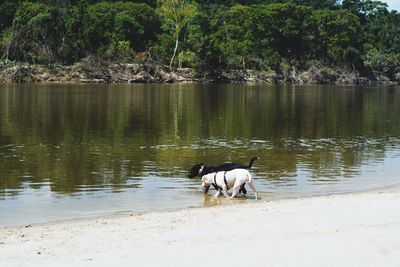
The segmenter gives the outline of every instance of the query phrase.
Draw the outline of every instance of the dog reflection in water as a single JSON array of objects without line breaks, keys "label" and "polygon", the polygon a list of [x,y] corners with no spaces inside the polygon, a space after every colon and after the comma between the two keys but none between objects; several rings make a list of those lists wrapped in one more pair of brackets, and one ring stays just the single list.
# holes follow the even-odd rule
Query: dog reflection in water
[{"label": "dog reflection in water", "polygon": [[234,204],[245,203],[248,201],[248,197],[245,196],[237,197],[234,199],[228,199],[219,197],[217,198],[213,196],[215,195],[209,194],[203,194],[204,199],[203,200],[203,206],[208,207],[223,204]]}]

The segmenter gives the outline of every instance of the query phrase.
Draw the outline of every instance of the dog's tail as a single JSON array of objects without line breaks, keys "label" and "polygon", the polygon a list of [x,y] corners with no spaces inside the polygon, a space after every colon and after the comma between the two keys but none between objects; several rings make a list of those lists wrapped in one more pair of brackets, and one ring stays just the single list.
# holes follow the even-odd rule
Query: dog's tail
[{"label": "dog's tail", "polygon": [[251,159],[248,166],[247,165],[246,169],[251,169],[253,165],[254,161],[259,159],[259,157],[255,157],[251,158]]}]

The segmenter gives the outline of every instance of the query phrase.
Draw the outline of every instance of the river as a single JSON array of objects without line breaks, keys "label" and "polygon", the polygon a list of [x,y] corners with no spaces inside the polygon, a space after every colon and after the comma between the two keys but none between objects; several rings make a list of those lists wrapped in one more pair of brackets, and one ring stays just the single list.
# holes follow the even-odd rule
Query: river
[{"label": "river", "polygon": [[[0,87],[0,225],[15,225],[100,216],[118,213],[159,211],[231,203],[225,200],[218,201],[202,192],[199,179],[187,179],[187,172],[195,163],[216,164],[231,161],[247,164],[252,156],[260,157],[251,171],[262,200],[353,192],[400,185],[400,87],[371,87],[195,84],[98,84],[44,85],[36,84],[4,85]],[[234,203],[256,201],[250,197],[237,199]]]}]

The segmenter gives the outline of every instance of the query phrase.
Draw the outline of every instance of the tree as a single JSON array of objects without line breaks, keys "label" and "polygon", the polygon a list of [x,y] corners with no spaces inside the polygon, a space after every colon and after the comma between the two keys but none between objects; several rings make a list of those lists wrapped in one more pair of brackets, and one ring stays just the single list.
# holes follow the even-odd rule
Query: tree
[{"label": "tree", "polygon": [[293,2],[299,5],[309,6],[316,9],[331,9],[336,7],[338,2],[337,0],[296,0],[294,1],[287,1],[289,2]]},{"label": "tree", "polygon": [[19,60],[37,62],[35,61],[42,62],[48,61],[49,66],[57,56],[58,49],[63,41],[66,31],[65,27],[66,13],[66,9],[61,7],[28,2],[24,2],[17,10],[13,24],[11,33],[8,38],[9,39],[6,53],[10,58]]},{"label": "tree", "polygon": [[396,77],[400,67],[400,13],[396,11],[388,11],[386,3],[374,0],[159,0],[0,0],[0,58],[27,62],[52,64],[56,62],[66,64],[72,64],[91,54],[113,61],[129,60],[151,52],[151,60],[174,67],[193,67],[201,74],[217,73],[225,69],[279,70],[289,67],[309,68],[310,64],[321,64],[331,67],[350,67],[360,73],[384,73],[390,77]]},{"label": "tree", "polygon": [[365,22],[368,18],[371,15],[377,12],[381,12],[382,11],[387,10],[388,5],[387,4],[380,1],[370,0],[343,0],[342,4],[342,8],[348,10],[352,12],[358,16]]},{"label": "tree", "polygon": [[18,6],[18,3],[12,2],[8,2],[8,1],[0,5],[0,32],[4,29],[12,25],[12,22],[14,18],[16,10]]},{"label": "tree", "polygon": [[140,3],[126,3],[122,4],[120,3],[116,5],[115,26],[115,30],[119,41],[129,41],[133,49],[140,52],[146,50],[149,41],[152,41],[155,37],[156,33],[159,32],[160,26],[159,18],[153,8],[152,8],[146,4]]},{"label": "tree", "polygon": [[184,28],[189,22],[196,12],[195,5],[186,0],[158,0],[158,8],[157,10],[159,14],[165,21],[167,25],[164,25],[168,28],[171,28],[173,36],[175,40],[175,45],[173,54],[170,61],[169,67],[172,68],[172,65],[176,57],[179,46],[179,41],[181,33]]},{"label": "tree", "polygon": [[235,5],[226,12],[222,13],[223,20],[214,35],[216,44],[219,49],[221,54],[225,56],[228,68],[258,68],[263,69],[276,68],[282,59],[301,61],[305,59],[309,49],[310,37],[309,39],[310,32],[307,19],[310,15],[312,10],[308,7],[296,5],[292,3],[286,3],[282,4],[258,5],[243,6],[245,5]]},{"label": "tree", "polygon": [[97,53],[101,53],[102,50],[111,46],[118,42],[129,42],[131,47],[137,51],[144,51],[149,41],[153,40],[156,34],[159,30],[159,19],[153,8],[144,3],[118,2],[115,3],[102,2],[88,6],[86,14],[84,35],[89,51]]},{"label": "tree", "polygon": [[362,43],[363,39],[362,32],[362,26],[358,17],[352,13],[341,10],[334,11],[330,10],[319,10],[313,13],[311,20],[315,28],[313,47],[315,57],[324,60],[329,64],[344,65],[355,65],[359,64],[359,57],[362,52]]},{"label": "tree", "polygon": [[255,58],[254,56],[256,52],[255,45],[261,36],[254,38],[254,34],[257,29],[256,20],[257,22],[258,14],[253,7],[241,5],[235,5],[226,12],[222,13],[222,21],[218,30],[213,36],[216,44],[219,49],[219,53],[224,56],[226,62],[228,67],[236,69],[239,68],[246,69],[247,67],[251,67],[251,58]]}]

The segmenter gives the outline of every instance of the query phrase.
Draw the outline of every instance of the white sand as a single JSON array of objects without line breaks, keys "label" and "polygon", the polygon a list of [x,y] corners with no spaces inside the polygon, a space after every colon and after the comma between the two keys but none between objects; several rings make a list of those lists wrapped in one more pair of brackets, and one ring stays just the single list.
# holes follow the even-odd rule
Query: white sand
[{"label": "white sand", "polygon": [[384,190],[386,191],[267,202],[260,201],[253,204],[233,205],[183,210],[179,211],[107,218],[60,222],[28,227],[0,228],[0,266],[8,267],[17,266],[143,266],[285,266],[374,266],[400,266],[400,190]]}]

